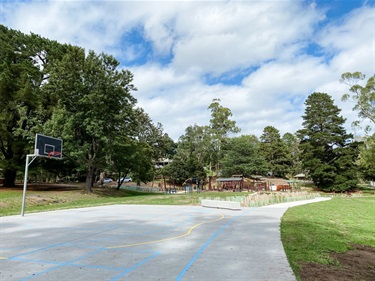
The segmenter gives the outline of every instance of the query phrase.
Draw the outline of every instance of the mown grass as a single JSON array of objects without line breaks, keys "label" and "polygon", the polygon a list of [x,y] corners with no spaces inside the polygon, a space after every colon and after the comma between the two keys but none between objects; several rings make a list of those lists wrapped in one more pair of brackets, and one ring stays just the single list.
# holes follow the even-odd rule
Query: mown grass
[{"label": "mown grass", "polygon": [[[27,213],[53,210],[94,206],[116,204],[166,205],[196,205],[200,204],[199,198],[204,196],[227,197],[228,193],[207,192],[201,193],[186,193],[176,194],[154,193],[148,193],[125,190],[124,189],[118,190],[111,188],[95,188],[92,193],[88,194],[77,188],[73,188],[60,190],[56,190],[52,189],[34,190],[27,190],[26,203],[25,209]],[[15,215],[20,214],[22,205],[22,196],[23,192],[21,188],[13,189],[2,188],[0,191],[0,216]]]},{"label": "mown grass", "polygon": [[300,280],[299,272],[303,263],[310,262],[325,264],[336,264],[329,256],[330,252],[344,252],[350,249],[353,244],[367,245],[375,248],[375,197],[373,196],[351,198],[350,197],[336,198],[328,201],[291,208],[284,214],[281,224],[281,236],[286,254],[293,270],[298,280]]}]

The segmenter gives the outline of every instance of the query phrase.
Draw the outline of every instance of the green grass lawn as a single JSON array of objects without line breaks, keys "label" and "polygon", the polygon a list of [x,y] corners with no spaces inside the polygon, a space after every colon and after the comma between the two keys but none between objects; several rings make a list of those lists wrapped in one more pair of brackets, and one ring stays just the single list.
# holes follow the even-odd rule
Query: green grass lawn
[{"label": "green grass lawn", "polygon": [[344,252],[350,249],[352,244],[366,245],[375,247],[375,196],[335,198],[324,202],[299,206],[290,209],[284,214],[281,224],[281,236],[288,259],[296,276],[300,281],[299,272],[302,263],[309,262],[328,264],[332,264],[336,263],[329,257],[329,252]]},{"label": "green grass lawn", "polygon": [[[56,190],[52,188],[45,190],[27,190],[25,213],[72,208],[117,204],[136,204],[159,205],[200,205],[199,197],[226,197],[233,194],[213,192],[171,194],[159,193],[148,193],[125,190],[117,190],[113,188],[95,188],[92,193],[88,194],[77,188],[73,188],[61,190]],[[16,215],[21,213],[22,201],[22,196],[23,192],[21,188],[13,189],[2,188],[0,191],[0,216]]]}]

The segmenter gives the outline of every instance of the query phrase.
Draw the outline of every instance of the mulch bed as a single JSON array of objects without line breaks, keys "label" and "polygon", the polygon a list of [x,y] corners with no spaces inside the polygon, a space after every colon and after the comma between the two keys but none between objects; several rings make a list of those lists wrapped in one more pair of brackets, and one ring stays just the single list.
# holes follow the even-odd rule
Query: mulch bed
[{"label": "mulch bed", "polygon": [[338,265],[327,265],[312,263],[303,264],[300,273],[301,279],[304,281],[322,281],[320,280],[329,281],[375,281],[375,248],[367,246],[357,245],[353,245],[353,249],[343,253],[332,253],[331,257],[338,262]]}]

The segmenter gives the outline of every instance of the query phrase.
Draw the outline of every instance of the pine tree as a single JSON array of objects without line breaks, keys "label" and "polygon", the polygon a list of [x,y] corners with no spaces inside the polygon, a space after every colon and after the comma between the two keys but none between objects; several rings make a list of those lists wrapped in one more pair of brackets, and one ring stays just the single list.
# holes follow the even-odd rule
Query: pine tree
[{"label": "pine tree", "polygon": [[268,163],[269,167],[269,172],[271,172],[273,176],[281,177],[285,177],[288,172],[291,165],[291,160],[289,156],[288,158],[288,153],[286,145],[282,140],[280,136],[279,130],[271,126],[264,127],[263,133],[260,138],[261,140],[260,146],[261,148],[261,153],[265,159]]},{"label": "pine tree", "polygon": [[318,188],[327,191],[343,191],[355,188],[357,184],[357,171],[355,163],[358,156],[358,148],[356,144],[351,142],[352,135],[346,133],[343,125],[346,119],[339,115],[341,111],[334,103],[332,99],[328,94],[324,93],[315,92],[308,97],[305,103],[306,104],[303,126],[304,128],[298,131],[298,135],[301,140],[300,147],[302,152],[301,156],[304,169],[308,170],[310,176]]}]

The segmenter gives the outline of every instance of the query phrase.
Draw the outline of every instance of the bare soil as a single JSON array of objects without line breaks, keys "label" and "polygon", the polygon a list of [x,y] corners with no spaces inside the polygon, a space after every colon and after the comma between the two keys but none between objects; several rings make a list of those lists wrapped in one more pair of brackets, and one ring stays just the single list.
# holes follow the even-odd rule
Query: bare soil
[{"label": "bare soil", "polygon": [[300,273],[301,279],[304,281],[322,281],[320,280],[329,281],[375,281],[375,248],[369,246],[353,245],[353,249],[343,253],[332,253],[331,258],[338,263],[334,265],[327,265],[312,263],[303,264]]}]

